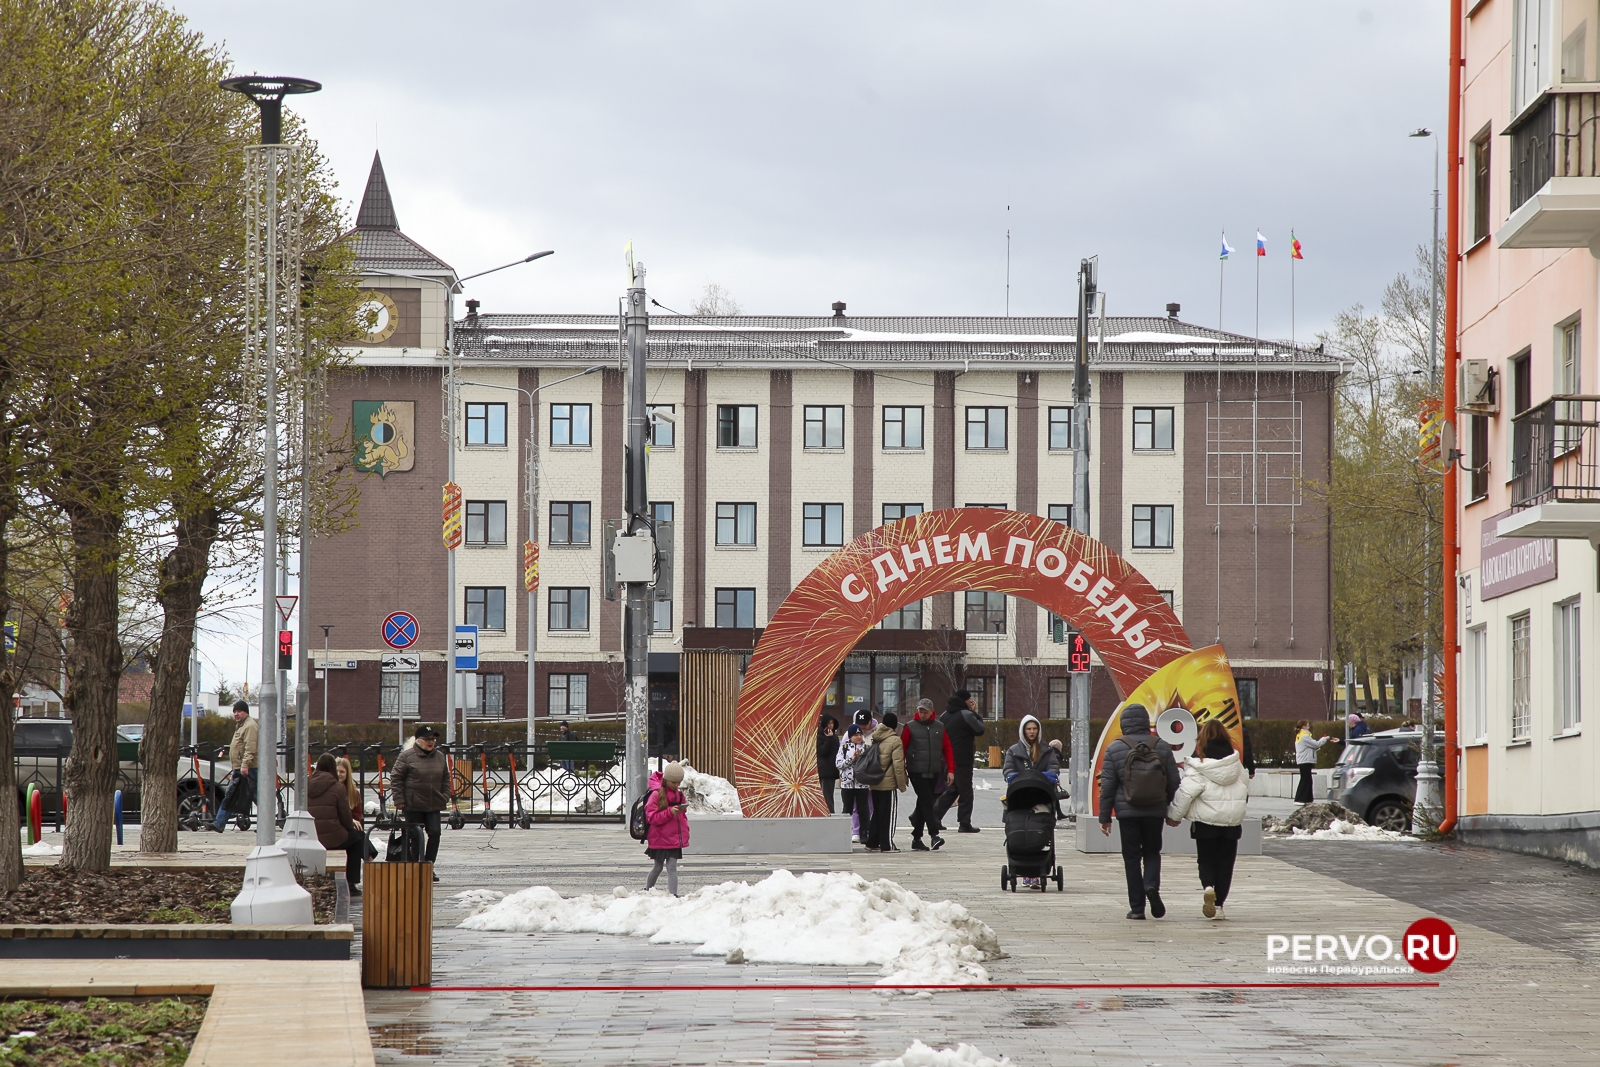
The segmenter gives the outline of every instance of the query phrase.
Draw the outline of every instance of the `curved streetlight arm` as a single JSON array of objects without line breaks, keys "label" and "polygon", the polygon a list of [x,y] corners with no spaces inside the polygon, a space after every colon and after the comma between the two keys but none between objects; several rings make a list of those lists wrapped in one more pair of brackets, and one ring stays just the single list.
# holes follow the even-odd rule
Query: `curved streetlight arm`
[{"label": "curved streetlight arm", "polygon": [[457,284],[462,284],[466,281],[535,260],[554,254],[554,250],[545,250],[533,254],[525,258],[477,273],[460,278]]}]

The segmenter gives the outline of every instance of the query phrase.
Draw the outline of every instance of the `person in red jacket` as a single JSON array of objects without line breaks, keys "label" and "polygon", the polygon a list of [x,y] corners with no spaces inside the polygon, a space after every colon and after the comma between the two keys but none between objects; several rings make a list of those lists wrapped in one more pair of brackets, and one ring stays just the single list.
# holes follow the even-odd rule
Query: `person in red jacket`
[{"label": "person in red jacket", "polygon": [[686,774],[681,764],[674,762],[651,776],[648,785],[650,791],[645,810],[647,826],[646,853],[655,863],[647,881],[647,890],[653,888],[663,868],[667,871],[669,892],[678,896],[678,861],[689,842],[689,825],[687,817],[687,798],[680,788]]},{"label": "person in red jacket", "polygon": [[936,716],[932,699],[920,699],[914,718],[903,728],[901,736],[907,773],[916,797],[916,804],[910,819],[913,831],[912,850],[929,852],[930,846],[922,840],[925,826],[931,839],[931,850],[943,847],[942,827],[935,809],[936,788],[949,786],[955,771],[955,761],[952,746],[944,725]]}]

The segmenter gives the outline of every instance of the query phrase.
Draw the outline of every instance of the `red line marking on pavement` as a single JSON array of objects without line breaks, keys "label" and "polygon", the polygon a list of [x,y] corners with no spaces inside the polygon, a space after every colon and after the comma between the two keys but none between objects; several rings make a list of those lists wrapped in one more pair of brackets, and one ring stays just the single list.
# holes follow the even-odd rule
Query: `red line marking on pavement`
[{"label": "red line marking on pavement", "polygon": [[502,985],[412,986],[409,991],[426,992],[690,992],[713,991],[862,991],[927,990],[973,992],[999,990],[1118,990],[1299,989],[1438,988],[1441,983],[1434,981],[1397,982],[1379,981],[1348,981],[1344,982],[1241,982],[1141,983],[1055,983],[923,984],[866,985],[857,983],[755,983],[733,984],[614,985],[565,984],[561,985]]}]

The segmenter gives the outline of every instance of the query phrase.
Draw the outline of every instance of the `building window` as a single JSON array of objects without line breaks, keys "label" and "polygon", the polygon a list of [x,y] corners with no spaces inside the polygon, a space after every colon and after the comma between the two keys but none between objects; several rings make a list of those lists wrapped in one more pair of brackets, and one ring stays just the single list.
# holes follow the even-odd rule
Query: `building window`
[{"label": "building window", "polygon": [[675,405],[647,405],[647,442],[653,449],[672,449],[675,445],[675,424],[665,419],[655,419],[655,413],[659,411],[669,416],[675,415]]},{"label": "building window", "polygon": [[474,675],[476,690],[476,709],[470,709],[470,717],[485,718],[504,718],[504,675],[499,673]]},{"label": "building window", "polygon": [[1002,634],[1006,632],[1006,595],[1000,592],[969,590],[965,592],[965,631],[970,634]]},{"label": "building window", "polygon": [[1510,734],[1512,741],[1523,741],[1529,739],[1530,727],[1531,691],[1530,616],[1526,612],[1509,619],[1510,635]]},{"label": "building window", "polygon": [[1532,386],[1531,379],[1531,353],[1525,350],[1510,360],[1512,415],[1519,415],[1531,407]]},{"label": "building window", "polygon": [[[652,633],[670,633],[673,628],[673,602],[669,600],[652,600],[652,608],[651,629]],[[675,507],[673,502],[658,502],[651,503],[652,518],[655,523],[669,523],[674,521]]]},{"label": "building window", "polygon": [[591,541],[590,503],[575,501],[553,501],[550,505],[550,531],[549,540],[552,545],[589,545]]},{"label": "building window", "polygon": [[883,449],[896,450],[900,449],[919,450],[923,448],[923,406],[885,406],[883,410]]},{"label": "building window", "polygon": [[969,676],[966,680],[967,686],[977,705],[976,712],[983,719],[999,719],[1005,714],[1005,676]]},{"label": "building window", "polygon": [[465,405],[466,415],[466,445],[471,446],[506,446],[507,407],[506,403],[484,403],[470,402]]},{"label": "building window", "polygon": [[1132,547],[1137,548],[1171,549],[1173,545],[1173,505],[1134,505],[1133,510]]},{"label": "building window", "polygon": [[1236,690],[1239,696],[1241,717],[1245,719],[1254,719],[1258,717],[1258,679],[1236,678]]},{"label": "building window", "polygon": [[591,404],[551,404],[551,435],[550,442],[552,446],[587,447],[591,445]]},{"label": "building window", "polygon": [[[1577,395],[1582,392],[1580,367],[1581,331],[1580,320],[1576,317],[1557,328],[1554,393],[1558,395]],[[1583,426],[1561,424],[1563,420],[1583,420],[1582,402],[1557,401],[1553,415],[1558,424],[1555,429],[1557,451],[1563,453],[1579,447]]]},{"label": "building window", "polygon": [[1555,733],[1560,734],[1576,731],[1581,724],[1581,634],[1580,601],[1575,598],[1555,606]]},{"label": "building window", "polygon": [[1489,417],[1480,415],[1468,415],[1470,436],[1468,461],[1470,476],[1470,500],[1475,501],[1487,496],[1489,485],[1490,462],[1489,435]]},{"label": "building window", "polygon": [[1157,591],[1166,603],[1169,608],[1175,608],[1175,595],[1174,590],[1168,589],[1162,589]]},{"label": "building window", "polygon": [[381,675],[380,704],[380,719],[394,719],[397,715],[416,720],[418,716],[420,681],[420,674],[416,672],[402,673],[385,673]]},{"label": "building window", "polygon": [[715,596],[716,627],[721,628],[742,628],[747,629],[755,627],[755,588],[716,588]]},{"label": "building window", "polygon": [[888,630],[921,630],[923,626],[923,606],[921,600],[917,600],[887,614],[880,622],[880,628]]},{"label": "building window", "polygon": [[977,503],[969,502],[963,506],[970,508],[990,508],[1000,510],[1008,510],[1006,503]]},{"label": "building window", "polygon": [[1552,63],[1549,36],[1551,28],[1550,0],[1514,0],[1512,18],[1513,27],[1512,56],[1512,115],[1517,116],[1551,85]]},{"label": "building window", "polygon": [[1068,504],[1048,504],[1047,517],[1051,520],[1061,523],[1070,527],[1072,523],[1072,505]]},{"label": "building window", "polygon": [[549,674],[547,684],[547,710],[551,719],[582,718],[587,716],[587,708],[588,674]]},{"label": "building window", "polygon": [[752,546],[756,544],[756,505],[752,503],[717,503],[716,544],[727,546]]},{"label": "building window", "polygon": [[505,617],[506,591],[504,587],[465,587],[465,609],[464,624],[477,626],[481,629],[503,631],[506,627]]},{"label": "building window", "polygon": [[829,547],[842,545],[843,531],[843,503],[804,503],[803,508],[803,546],[808,547]]},{"label": "building window", "polygon": [[1070,718],[1070,677],[1050,677],[1049,682],[1049,692],[1048,717],[1052,719],[1065,719]]},{"label": "building window", "polygon": [[1484,625],[1467,630],[1463,649],[1466,704],[1466,713],[1463,717],[1462,739],[1467,742],[1486,740],[1488,720],[1487,705],[1487,669],[1488,651],[1487,630]]},{"label": "building window", "polygon": [[820,406],[806,405],[804,409],[804,447],[808,449],[842,449],[844,445],[844,406]]},{"label": "building window", "polygon": [[753,449],[757,447],[757,405],[718,405],[718,432],[717,447],[725,448]]},{"label": "building window", "polygon": [[966,412],[967,441],[966,446],[968,450],[1003,450],[1007,448],[1007,429],[1008,409],[1004,407],[967,407]]},{"label": "building window", "polygon": [[549,615],[548,628],[553,631],[585,631],[589,629],[589,589],[585,587],[552,587],[549,591],[548,611]]},{"label": "building window", "polygon": [[506,503],[502,501],[467,501],[466,506],[466,540],[467,544],[490,545],[504,545],[506,541]]},{"label": "building window", "polygon": [[882,505],[883,524],[886,524],[923,513],[925,507],[920,503],[900,503],[894,504],[886,503]]},{"label": "building window", "polygon": [[1073,449],[1072,436],[1072,427],[1073,409],[1069,407],[1050,407],[1049,412],[1049,450],[1054,451],[1067,451]]},{"label": "building window", "polygon": [[1490,232],[1491,204],[1490,168],[1491,164],[1491,144],[1490,129],[1486,126],[1472,142],[1471,148],[1472,170],[1472,240],[1474,244],[1487,238]]},{"label": "building window", "polygon": [[1133,411],[1133,450],[1138,451],[1172,451],[1174,447],[1173,422],[1173,408],[1135,407]]}]

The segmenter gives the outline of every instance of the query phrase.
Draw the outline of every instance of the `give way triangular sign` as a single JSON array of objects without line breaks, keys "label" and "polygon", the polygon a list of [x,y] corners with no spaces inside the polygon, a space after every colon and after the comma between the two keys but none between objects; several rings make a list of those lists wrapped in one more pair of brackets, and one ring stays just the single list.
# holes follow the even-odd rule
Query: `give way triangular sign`
[{"label": "give way triangular sign", "polygon": [[280,616],[281,623],[286,627],[299,597],[292,595],[279,595],[275,597],[278,612]]}]

